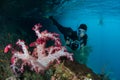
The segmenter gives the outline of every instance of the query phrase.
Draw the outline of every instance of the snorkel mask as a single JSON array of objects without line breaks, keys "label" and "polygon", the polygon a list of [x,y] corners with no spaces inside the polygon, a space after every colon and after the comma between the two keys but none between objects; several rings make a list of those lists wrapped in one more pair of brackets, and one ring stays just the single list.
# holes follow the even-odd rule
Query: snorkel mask
[{"label": "snorkel mask", "polygon": [[84,36],[86,34],[86,30],[82,29],[78,29],[77,31],[77,35],[80,41],[80,38]]},{"label": "snorkel mask", "polygon": [[77,35],[80,41],[80,37],[83,37],[86,33],[87,29],[87,25],[85,24],[81,24],[77,30]]}]

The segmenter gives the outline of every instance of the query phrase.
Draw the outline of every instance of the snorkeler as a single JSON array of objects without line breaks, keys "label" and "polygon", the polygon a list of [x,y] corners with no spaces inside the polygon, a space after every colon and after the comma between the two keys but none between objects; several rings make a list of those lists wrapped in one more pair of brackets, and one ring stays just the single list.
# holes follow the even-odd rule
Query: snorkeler
[{"label": "snorkeler", "polygon": [[85,46],[86,46],[87,42],[87,38],[88,38],[86,33],[87,29],[87,25],[85,24],[80,24],[80,25],[77,30],[78,31],[73,31],[71,28],[65,27],[58,23],[53,17],[54,16],[50,16],[49,19],[51,19],[54,25],[56,25],[58,29],[64,36],[65,42],[67,46],[69,46],[72,50],[76,50],[81,48]]}]

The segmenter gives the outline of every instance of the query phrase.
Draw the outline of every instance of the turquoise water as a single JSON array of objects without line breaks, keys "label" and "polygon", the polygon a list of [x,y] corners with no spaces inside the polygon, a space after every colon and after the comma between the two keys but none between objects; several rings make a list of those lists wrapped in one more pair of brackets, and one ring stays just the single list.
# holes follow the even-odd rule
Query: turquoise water
[{"label": "turquoise water", "polygon": [[79,25],[79,24],[84,23],[88,25],[88,32],[87,30],[88,38],[88,45],[92,46],[93,50],[90,55],[88,60],[88,64],[87,65],[91,68],[97,73],[106,72],[107,75],[110,75],[111,79],[114,80],[120,80],[120,68],[119,70],[120,64],[119,60],[120,54],[120,47],[119,49],[120,43],[120,4],[120,0],[84,0],[80,1],[75,0],[72,2],[70,2],[64,6],[63,7],[62,9],[58,9],[62,11],[62,12],[58,14],[55,14],[55,15],[59,20],[59,22],[63,25],[67,27],[71,27],[74,30],[76,30]]}]

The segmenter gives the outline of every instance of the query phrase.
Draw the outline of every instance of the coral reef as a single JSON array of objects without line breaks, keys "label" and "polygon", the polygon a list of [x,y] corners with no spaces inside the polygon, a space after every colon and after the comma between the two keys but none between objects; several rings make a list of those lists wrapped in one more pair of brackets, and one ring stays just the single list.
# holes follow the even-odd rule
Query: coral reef
[{"label": "coral reef", "polygon": [[[61,63],[60,62],[59,58],[63,56],[65,56],[71,60],[73,60],[72,58],[72,54],[68,53],[65,47],[61,46],[61,45],[60,41],[58,37],[59,35],[55,33],[50,33],[46,31],[40,32],[39,33],[39,28],[43,27],[39,24],[36,24],[33,28],[33,29],[35,32],[38,38],[37,37],[36,41],[31,43],[30,46],[30,47],[34,47],[34,49],[31,53],[28,49],[28,46],[25,45],[25,42],[19,39],[16,44],[20,47],[20,50],[18,50],[14,48],[13,49],[11,44],[10,44],[5,47],[4,52],[5,53],[6,53],[10,50],[12,54],[11,61],[11,67],[13,71],[16,74],[14,75],[18,75],[18,71],[19,73],[23,73],[24,71],[24,66],[30,66],[30,70],[33,70],[38,73],[44,73],[44,70],[48,69],[49,66],[55,62],[53,61],[57,61],[57,63]],[[54,41],[54,45],[47,47],[46,48],[46,43],[49,39],[50,40]],[[19,68],[18,66],[19,64]]]}]

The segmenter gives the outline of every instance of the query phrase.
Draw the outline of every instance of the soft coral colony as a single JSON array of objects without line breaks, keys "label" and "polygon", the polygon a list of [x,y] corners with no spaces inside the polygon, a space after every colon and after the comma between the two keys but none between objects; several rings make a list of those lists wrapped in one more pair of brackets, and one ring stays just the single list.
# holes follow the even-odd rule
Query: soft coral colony
[{"label": "soft coral colony", "polygon": [[[62,46],[59,38],[59,35],[55,33],[51,33],[46,30],[41,32],[38,30],[43,26],[40,24],[36,24],[33,28],[32,30],[34,30],[37,36],[37,37],[36,41],[31,43],[29,46],[35,48],[32,51],[28,50],[28,46],[26,46],[24,41],[19,39],[16,43],[16,45],[20,47],[21,49],[22,50],[18,50],[14,48],[13,48],[11,44],[7,45],[4,50],[4,53],[7,53],[9,50],[12,54],[11,61],[11,67],[14,73],[17,75],[16,68],[17,70],[18,71],[22,73],[25,71],[24,66],[28,66],[31,68],[29,69],[38,73],[42,73],[47,69],[48,69],[50,65],[51,65],[56,61],[58,64],[60,61],[60,59],[59,58],[63,56],[66,57],[72,61],[73,60],[72,55],[72,54],[67,52],[66,48]],[[54,45],[52,45],[48,47],[46,47],[47,41],[50,41],[48,40],[54,41]],[[17,67],[17,64],[20,59],[21,61],[21,66],[19,67]]]}]

